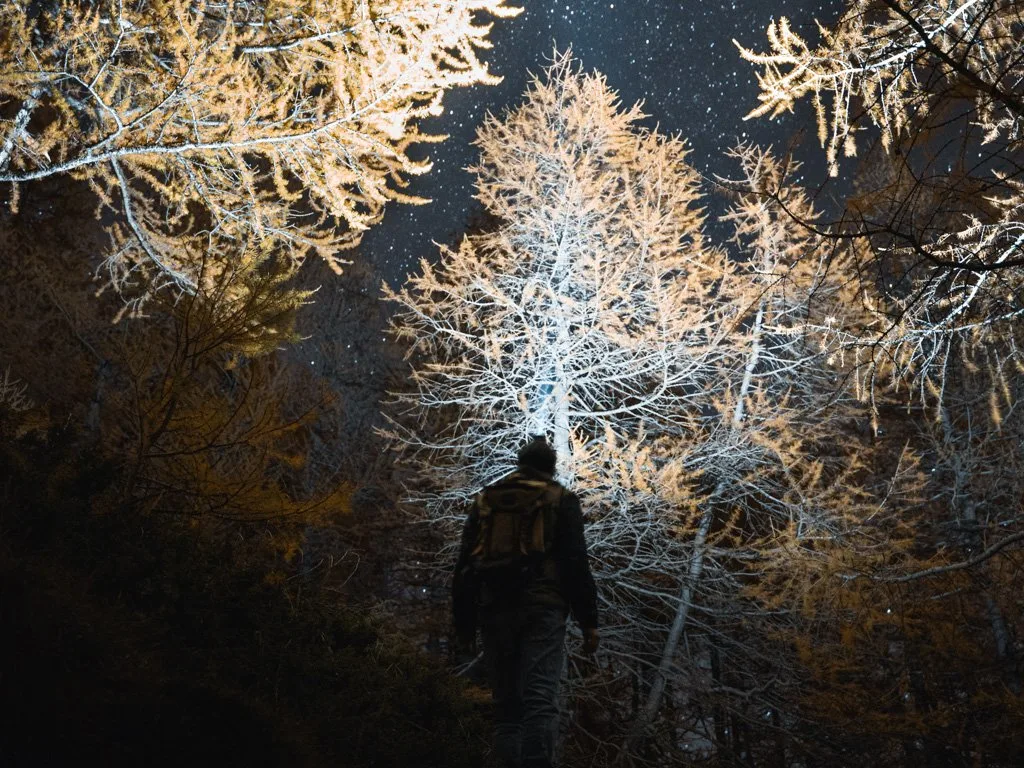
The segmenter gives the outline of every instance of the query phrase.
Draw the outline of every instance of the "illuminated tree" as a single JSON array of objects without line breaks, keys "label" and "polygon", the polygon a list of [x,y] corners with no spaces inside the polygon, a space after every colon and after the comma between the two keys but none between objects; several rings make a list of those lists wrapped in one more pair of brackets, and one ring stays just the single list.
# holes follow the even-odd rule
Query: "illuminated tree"
[{"label": "illuminated tree", "polygon": [[[1019,613],[1020,482],[1019,478],[1020,326],[1024,280],[1024,189],[1021,185],[1022,47],[1024,14],[1019,3],[986,1],[921,3],[849,2],[847,12],[813,50],[782,21],[769,29],[770,52],[763,55],[741,48],[742,57],[761,66],[762,105],[751,117],[786,110],[804,96],[812,97],[831,174],[840,174],[841,156],[863,155],[854,175],[852,194],[840,218],[830,223],[810,221],[791,209],[792,218],[846,260],[833,268],[858,289],[844,316],[828,326],[812,318],[808,330],[837,345],[837,357],[861,383],[860,394],[871,398],[877,454],[894,455],[890,440],[911,448],[924,472],[916,500],[874,533],[862,528],[865,542],[875,541],[875,556],[820,557],[817,564],[830,563],[828,577],[796,577],[817,586],[801,600],[818,608],[814,675],[832,704],[807,702],[837,723],[896,724],[887,746],[900,737],[910,758],[920,735],[932,755],[943,746],[987,764],[1012,764],[1021,683],[1015,638]],[[957,734],[946,732],[951,717],[965,724]],[[770,193],[786,209],[787,189]],[[796,574],[812,561],[790,562]]]},{"label": "illuminated tree", "polygon": [[[905,482],[891,473],[878,472],[880,488],[865,483],[865,450],[847,425],[855,416],[833,365],[837,351],[829,338],[807,332],[810,325],[830,326],[844,320],[852,289],[819,239],[791,218],[776,195],[794,169],[755,146],[741,146],[731,153],[741,166],[739,180],[720,180],[725,187],[739,190],[724,220],[734,225],[734,243],[743,256],[733,289],[745,310],[729,336],[730,366],[724,369],[725,394],[712,400],[697,430],[685,436],[680,451],[692,450],[702,477],[679,489],[700,512],[685,578],[681,582],[668,637],[638,725],[654,722],[660,695],[670,681],[692,709],[676,730],[662,737],[662,747],[695,737],[713,741],[720,753],[745,752],[743,731],[757,730],[784,754],[779,738],[803,721],[796,695],[804,676],[790,646],[775,642],[792,631],[794,602],[780,601],[779,588],[792,577],[794,559],[818,560],[825,549],[847,557],[857,550],[850,536],[870,518],[887,513]],[[809,222],[819,217],[804,192],[789,185],[785,204]],[[694,666],[710,665],[712,680],[695,683]],[[684,629],[689,637],[686,664],[676,656]],[[635,727],[627,746],[640,744],[640,730]],[[764,729],[765,712],[773,725]]]},{"label": "illuminated tree", "polygon": [[996,0],[962,0],[928,4],[902,4],[896,0],[853,1],[834,29],[822,29],[822,43],[813,50],[781,20],[769,28],[770,54],[757,54],[740,46],[742,57],[765,68],[760,76],[762,105],[750,117],[792,109],[795,100],[811,94],[832,174],[838,173],[839,151],[853,157],[869,122],[877,135],[854,179],[854,193],[840,223],[817,227],[836,250],[844,250],[850,262],[837,268],[860,284],[859,310],[833,326],[834,339],[870,366],[865,393],[874,395],[876,375],[887,374],[894,385],[916,387],[923,402],[934,407],[935,428],[925,425],[936,467],[945,466],[957,508],[967,502],[961,489],[992,476],[977,463],[978,449],[1006,451],[999,463],[1012,467],[1017,460],[1001,432],[1004,418],[1015,420],[1018,398],[1016,379],[1021,371],[1019,328],[1024,287],[1024,187],[1021,182],[1021,122],[1024,111],[1022,40],[1024,36],[1024,10],[1019,3]]},{"label": "illuminated tree", "polygon": [[848,346],[872,351],[865,357],[870,389],[879,380],[918,387],[923,398],[941,398],[946,376],[959,361],[988,370],[996,407],[1006,407],[998,381],[1013,374],[1019,363],[1018,327],[1024,283],[1024,187],[1021,183],[1021,123],[1024,98],[1021,41],[1024,37],[1024,8],[1008,0],[952,0],[936,3],[902,3],[897,0],[855,0],[835,27],[821,30],[822,42],[813,49],[782,19],[769,27],[769,53],[759,54],[740,46],[741,57],[760,66],[761,104],[749,117],[788,111],[798,99],[809,96],[817,112],[819,137],[826,150],[831,175],[839,173],[840,153],[853,157],[868,136],[878,137],[857,177],[855,194],[841,220],[818,228],[847,249],[865,288],[863,302],[871,321],[849,329]]},{"label": "illuminated tree", "polygon": [[355,247],[365,229],[380,220],[387,201],[423,202],[401,192],[409,177],[427,172],[430,162],[410,159],[409,146],[443,139],[419,133],[418,119],[440,113],[443,94],[452,87],[496,82],[475,52],[486,46],[489,26],[476,23],[477,11],[505,17],[520,12],[499,0],[342,0],[324,3],[250,0],[226,4],[195,0],[155,0],[144,2],[57,0],[40,4],[19,0],[0,6],[0,108],[8,119],[0,128],[0,182],[13,185],[12,206],[17,207],[19,186],[62,175],[88,183],[96,196],[98,217],[108,224],[113,243],[104,265],[116,288],[139,282],[152,289],[169,284],[191,293],[218,280],[217,264],[248,264],[272,254],[281,262],[296,264],[315,253],[339,270],[343,262],[338,252]]},{"label": "illuminated tree", "polygon": [[[845,349],[854,375],[863,376],[862,395],[875,398],[882,383],[890,385],[886,398],[899,398],[899,389],[915,391],[939,426],[922,425],[921,432],[932,434],[919,449],[937,466],[949,466],[951,487],[963,488],[964,463],[975,467],[978,446],[999,447],[1008,453],[999,463],[1013,465],[1016,459],[1000,432],[1003,418],[1013,419],[1017,406],[1016,380],[1024,366],[1020,357],[1019,320],[1024,312],[1024,190],[1020,178],[1024,12],[1018,3],[991,0],[902,5],[894,0],[853,2],[833,30],[823,30],[821,45],[812,51],[782,20],[769,29],[770,53],[762,55],[740,48],[742,57],[763,67],[761,105],[751,116],[790,109],[796,99],[812,94],[832,173],[838,173],[839,149],[854,155],[862,134],[877,134],[855,176],[853,194],[840,221],[825,225],[801,220],[848,260],[835,268],[858,285],[858,296],[843,321],[819,330]],[[1018,542],[1016,529],[1003,523],[989,529],[993,544]],[[938,512],[940,517],[959,519],[958,504]],[[957,444],[967,449],[967,455],[954,459],[950,451]],[[988,416],[979,413],[981,402],[988,403]]]},{"label": "illuminated tree", "polygon": [[[668,421],[684,407],[683,384],[700,383],[722,329],[707,312],[714,283],[729,272],[721,253],[705,249],[701,236],[696,173],[685,164],[683,143],[634,128],[640,110],[619,111],[602,77],[577,75],[567,54],[549,68],[547,81],[534,80],[524,105],[501,121],[490,116],[478,134],[483,157],[476,170],[480,200],[502,223],[496,230],[465,239],[457,251],[443,249],[439,268],[422,261],[423,276],[412,277],[406,290],[386,295],[401,305],[394,329],[398,337],[410,341],[410,354],[433,362],[413,373],[419,394],[398,399],[424,410],[455,407],[457,430],[443,445],[461,470],[448,495],[461,502],[504,470],[522,439],[531,432],[550,432],[562,459],[560,474],[572,484],[581,452],[609,433],[619,436],[644,422]],[[573,432],[586,423],[587,437]]]},{"label": "illuminated tree", "polygon": [[[686,163],[683,142],[637,127],[638,108],[622,109],[601,76],[580,74],[567,53],[531,84],[523,104],[500,119],[489,117],[478,133],[477,195],[496,224],[443,252],[437,267],[425,262],[403,290],[386,294],[398,305],[392,331],[408,345],[413,367],[409,388],[393,397],[389,433],[419,473],[414,491],[442,539],[437,570],[447,565],[469,496],[510,469],[517,448],[529,433],[548,432],[560,456],[559,477],[581,495],[604,609],[604,647],[613,667],[582,684],[605,689],[620,724],[631,686],[642,693],[628,750],[637,747],[664,706],[666,687],[701,687],[680,657],[681,637],[694,625],[708,631],[708,610],[727,613],[738,627],[743,610],[742,564],[775,536],[774,527],[792,525],[802,541],[835,534],[846,524],[839,510],[855,516],[860,490],[842,484],[859,466],[835,434],[833,416],[824,408],[834,388],[819,342],[801,331],[812,298],[830,309],[844,290],[798,257],[809,244],[794,229],[773,229],[780,212],[754,193],[739,200],[731,218],[750,257],[739,265],[703,241],[697,174]],[[745,147],[737,153],[749,183],[767,183],[781,172],[770,156]],[[746,651],[720,630],[715,642],[739,654]]]},{"label": "illuminated tree", "polygon": [[700,233],[703,217],[697,206],[699,177],[686,162],[683,143],[637,127],[639,108],[621,109],[602,76],[578,73],[569,54],[563,54],[529,87],[524,104],[501,118],[489,117],[478,132],[477,195],[498,223],[493,230],[466,237],[457,250],[444,248],[437,268],[426,262],[401,292],[386,294],[399,305],[393,328],[415,362],[411,390],[394,397],[392,434],[418,463],[428,489],[428,514],[448,535],[449,551],[469,496],[513,467],[515,451],[529,433],[549,432],[560,457],[559,476],[580,492],[593,522],[588,533],[603,582],[602,599],[616,607],[607,632],[629,632],[626,615],[651,600],[643,591],[651,573],[679,574],[686,566],[689,543],[668,537],[669,517],[650,513],[668,508],[652,486],[659,462],[650,438],[682,429],[700,410],[716,377],[730,318],[729,302],[716,302],[715,293],[732,272],[721,251],[705,247]]}]

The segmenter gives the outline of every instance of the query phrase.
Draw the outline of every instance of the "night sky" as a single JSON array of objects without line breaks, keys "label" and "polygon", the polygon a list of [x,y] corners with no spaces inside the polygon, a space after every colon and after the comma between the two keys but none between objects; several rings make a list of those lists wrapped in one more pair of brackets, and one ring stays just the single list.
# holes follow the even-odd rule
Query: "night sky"
[{"label": "night sky", "polygon": [[[546,65],[556,44],[561,49],[569,46],[587,70],[599,69],[626,105],[642,100],[650,128],[657,125],[663,133],[679,133],[691,144],[690,162],[703,174],[735,175],[735,168],[723,153],[740,139],[785,149],[799,125],[808,125],[809,109],[773,122],[766,119],[743,122],[742,117],[758,103],[754,68],[740,59],[732,39],[761,52],[766,48],[765,28],[773,18],[784,15],[805,38],[816,39],[815,20],[834,22],[842,6],[837,0],[736,0],[732,2],[701,2],[694,0],[585,0],[530,3],[524,0],[525,11],[514,19],[496,20],[491,36],[495,48],[480,53],[493,72],[506,78],[500,85],[455,90],[445,96],[446,114],[423,125],[429,132],[450,134],[447,142],[424,148],[436,165],[430,173],[415,180],[411,191],[434,201],[426,206],[391,205],[380,224],[366,235],[358,258],[394,286],[400,284],[421,258],[435,259],[438,249],[431,243],[457,241],[474,206],[472,176],[463,169],[477,158],[471,143],[477,126],[488,111],[498,114],[521,101],[530,72],[537,73]],[[822,152],[818,151],[812,125],[798,154],[809,177],[823,177]],[[716,215],[720,200],[708,199],[709,214]],[[725,234],[709,220],[709,234]]]}]

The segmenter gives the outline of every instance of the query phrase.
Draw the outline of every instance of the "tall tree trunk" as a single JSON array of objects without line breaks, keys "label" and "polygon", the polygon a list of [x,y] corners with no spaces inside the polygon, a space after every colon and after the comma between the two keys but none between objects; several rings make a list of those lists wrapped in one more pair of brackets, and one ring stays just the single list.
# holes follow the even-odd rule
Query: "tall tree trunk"
[{"label": "tall tree trunk", "polygon": [[693,604],[695,589],[702,573],[705,562],[705,547],[713,516],[713,508],[709,505],[702,516],[694,541],[694,545],[688,565],[687,577],[683,580],[678,599],[677,610],[645,703],[634,724],[627,741],[627,753],[632,753],[643,739],[645,729],[653,720],[660,706],[668,675],[673,663],[675,654]]},{"label": "tall tree trunk", "polygon": [[[572,487],[574,479],[574,469],[568,462],[571,453],[570,440],[569,401],[571,384],[568,380],[562,358],[556,354],[552,364],[554,370],[551,408],[554,436],[554,449],[562,461],[560,479],[565,486]],[[560,308],[556,310],[557,324],[556,350],[566,350],[571,344],[571,337],[566,319]]]},{"label": "tall tree trunk", "polygon": [[[571,454],[570,441],[570,427],[568,413],[568,396],[567,389],[559,378],[559,382],[553,389],[552,395],[554,399],[553,409],[553,429],[554,449],[562,464],[559,474],[561,482],[568,487],[572,486],[574,478],[574,471],[567,461]],[[561,374],[561,365],[557,366]]]},{"label": "tall tree trunk", "polygon": [[[696,587],[704,568],[707,538],[714,516],[715,502],[725,490],[724,479],[716,487],[707,503],[695,536],[686,575],[681,584],[676,613],[643,709],[633,726],[627,739],[626,752],[631,754],[641,742],[647,727],[653,720],[661,704],[669,672],[692,607]],[[762,350],[761,339],[763,328],[765,305],[763,300],[759,305],[751,329],[751,345],[730,426],[735,433],[739,431],[745,417],[747,398],[752,387],[753,378]]]}]

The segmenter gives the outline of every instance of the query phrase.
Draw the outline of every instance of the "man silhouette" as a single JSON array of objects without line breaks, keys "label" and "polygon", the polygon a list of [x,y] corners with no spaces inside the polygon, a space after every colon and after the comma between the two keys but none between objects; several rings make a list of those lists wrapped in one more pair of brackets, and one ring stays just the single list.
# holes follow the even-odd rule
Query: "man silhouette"
[{"label": "man silhouette", "polygon": [[596,588],[590,571],[579,499],[554,480],[557,456],[542,436],[537,436],[519,450],[517,470],[477,494],[465,521],[453,584],[453,619],[459,644],[473,647],[478,624],[482,631],[485,658],[495,706],[495,751],[509,768],[548,768],[553,765],[558,728],[558,691],[565,654],[566,619],[570,612],[583,630],[585,653],[595,653],[599,643]]}]

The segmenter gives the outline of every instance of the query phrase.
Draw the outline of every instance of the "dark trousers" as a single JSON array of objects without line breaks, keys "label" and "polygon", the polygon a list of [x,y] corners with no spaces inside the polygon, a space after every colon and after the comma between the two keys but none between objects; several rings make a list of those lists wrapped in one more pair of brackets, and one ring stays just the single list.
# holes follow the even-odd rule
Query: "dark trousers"
[{"label": "dark trousers", "polygon": [[566,616],[563,607],[548,605],[530,605],[517,609],[494,610],[482,616],[484,649],[495,705],[495,751],[509,768],[550,768],[553,764],[559,724],[558,692],[565,655]]}]

